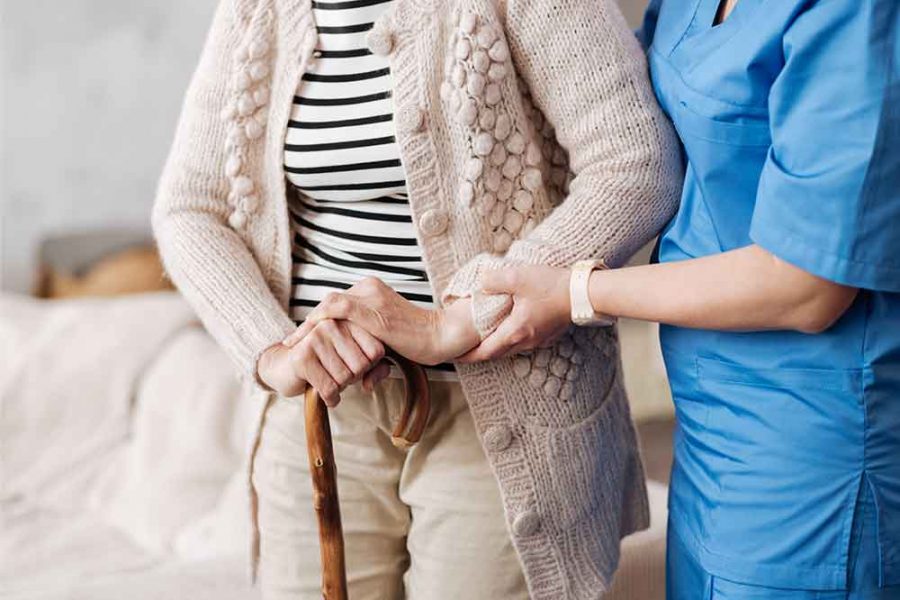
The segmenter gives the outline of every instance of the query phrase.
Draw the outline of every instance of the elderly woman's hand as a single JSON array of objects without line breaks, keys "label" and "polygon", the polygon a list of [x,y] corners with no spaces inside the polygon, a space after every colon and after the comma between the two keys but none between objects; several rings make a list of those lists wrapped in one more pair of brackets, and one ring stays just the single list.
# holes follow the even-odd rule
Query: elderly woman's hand
[{"label": "elderly woman's hand", "polygon": [[492,333],[475,348],[461,357],[459,362],[475,362],[493,359],[549,345],[557,339],[571,323],[569,292],[570,270],[545,266],[524,266],[484,272],[482,279],[482,291],[491,294],[505,293],[513,297],[514,305],[509,314]]},{"label": "elderly woman's hand", "polygon": [[404,357],[426,365],[435,365],[454,358],[472,348],[478,343],[479,338],[472,322],[468,300],[459,300],[445,309],[431,310],[419,307],[407,300],[383,282],[375,278],[366,278],[343,293],[331,293],[308,315],[305,321],[284,343],[291,344],[307,336],[315,324],[324,320],[345,320],[363,328]]},{"label": "elderly woman's hand", "polygon": [[279,343],[272,346],[263,353],[259,360],[257,369],[260,379],[273,390],[284,396],[295,396],[303,393],[308,385],[314,386],[328,406],[335,406],[339,401],[341,391],[351,384],[362,380],[367,388],[386,375],[379,364],[385,353],[383,343],[362,328],[345,321],[323,320],[311,327],[303,339],[291,344]]}]

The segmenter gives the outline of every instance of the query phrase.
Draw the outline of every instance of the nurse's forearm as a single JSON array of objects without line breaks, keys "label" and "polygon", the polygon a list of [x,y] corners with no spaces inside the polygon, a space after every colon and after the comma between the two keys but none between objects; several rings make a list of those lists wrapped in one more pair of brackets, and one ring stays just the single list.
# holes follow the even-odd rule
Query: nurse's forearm
[{"label": "nurse's forearm", "polygon": [[590,282],[591,300],[596,310],[612,315],[694,328],[732,330],[791,329],[812,333],[822,331],[831,326],[850,305],[855,297],[857,290],[822,279],[781,260],[760,247],[754,245],[712,256],[683,261],[593,272]]}]

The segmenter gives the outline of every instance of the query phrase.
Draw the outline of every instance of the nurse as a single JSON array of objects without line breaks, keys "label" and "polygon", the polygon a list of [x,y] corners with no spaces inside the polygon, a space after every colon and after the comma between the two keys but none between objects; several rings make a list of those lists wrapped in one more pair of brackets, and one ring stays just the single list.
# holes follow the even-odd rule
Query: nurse
[{"label": "nurse", "polygon": [[661,322],[661,345],[678,414],[670,497],[668,592],[671,599],[900,599],[900,2],[893,0],[661,0],[650,7],[642,33],[658,98],[682,138],[687,167],[680,211],[663,232],[655,253],[659,264],[608,270],[596,261],[570,268],[522,267],[487,273],[485,292],[512,294],[516,304],[507,319],[465,359],[481,361],[547,344],[573,321],[598,324],[618,316]]}]

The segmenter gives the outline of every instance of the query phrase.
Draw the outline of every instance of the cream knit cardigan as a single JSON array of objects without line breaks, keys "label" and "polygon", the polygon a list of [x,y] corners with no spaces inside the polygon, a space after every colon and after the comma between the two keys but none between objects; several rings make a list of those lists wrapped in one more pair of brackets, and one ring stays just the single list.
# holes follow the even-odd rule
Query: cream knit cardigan
[{"label": "cream knit cardigan", "polygon": [[[389,56],[393,76],[396,135],[407,177],[411,209],[430,281],[440,301],[473,295],[473,317],[482,337],[492,330],[510,307],[509,297],[477,294],[481,269],[523,262],[566,266],[581,258],[601,257],[612,266],[620,265],[659,230],[675,211],[681,183],[680,155],[673,131],[655,102],[643,54],[613,0],[396,0],[367,36],[371,51]],[[292,96],[304,69],[315,60],[316,31],[309,0],[221,0],[189,90],[153,211],[153,226],[167,272],[261,398],[271,399],[254,375],[259,354],[295,328],[286,311],[291,283],[291,256],[282,155]],[[617,564],[620,537],[647,526],[648,514],[643,472],[621,378],[615,329],[573,329],[552,347],[510,359],[457,367],[479,435],[502,493],[509,528],[534,599],[597,598],[605,591]],[[258,544],[253,486],[249,484],[254,518],[251,570],[255,579]]]}]

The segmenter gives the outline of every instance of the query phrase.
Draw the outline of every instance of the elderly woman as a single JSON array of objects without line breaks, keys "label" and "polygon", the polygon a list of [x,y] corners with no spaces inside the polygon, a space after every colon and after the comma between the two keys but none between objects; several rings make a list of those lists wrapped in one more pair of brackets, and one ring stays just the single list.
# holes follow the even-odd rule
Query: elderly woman
[{"label": "elderly woman", "polygon": [[[305,455],[302,407],[296,397],[310,384],[334,407],[331,412],[347,538],[349,590],[353,598],[595,598],[607,588],[617,563],[619,538],[648,524],[643,473],[620,377],[615,334],[611,330],[568,329],[552,346],[528,355],[465,366],[447,362],[478,345],[510,309],[509,297],[475,294],[483,269],[520,263],[565,266],[584,256],[600,256],[618,266],[658,231],[676,209],[681,177],[678,145],[649,85],[644,55],[612,0],[315,0],[222,0],[191,84],[155,206],[153,224],[167,271],[258,396],[260,408],[248,466],[254,534],[252,565],[260,564],[264,598],[318,598],[318,550]],[[390,445],[390,425],[402,402],[402,384],[378,365],[386,346],[429,366],[434,413],[424,440],[407,454]],[[305,319],[326,296],[330,306],[354,312],[353,320]]]}]

